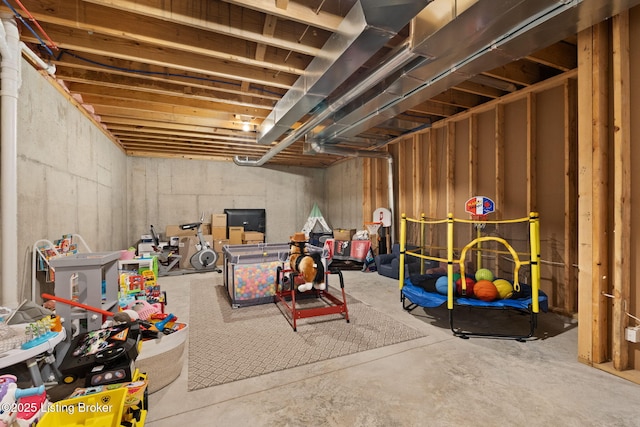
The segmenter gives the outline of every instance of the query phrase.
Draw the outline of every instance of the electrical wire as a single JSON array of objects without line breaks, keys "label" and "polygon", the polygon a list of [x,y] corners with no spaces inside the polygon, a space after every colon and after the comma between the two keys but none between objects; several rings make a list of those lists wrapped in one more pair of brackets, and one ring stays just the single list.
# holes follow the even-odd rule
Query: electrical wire
[{"label": "electrical wire", "polygon": [[[30,32],[37,38],[41,45],[46,49],[50,56],[54,57],[54,54],[37,32],[31,27],[14,7],[10,4],[9,4],[7,0],[3,0],[3,2],[13,13],[17,19],[21,21]],[[46,38],[50,41],[50,39],[42,29],[35,19],[34,20],[38,27],[44,33]],[[54,44],[53,45],[57,51],[58,47]]]}]

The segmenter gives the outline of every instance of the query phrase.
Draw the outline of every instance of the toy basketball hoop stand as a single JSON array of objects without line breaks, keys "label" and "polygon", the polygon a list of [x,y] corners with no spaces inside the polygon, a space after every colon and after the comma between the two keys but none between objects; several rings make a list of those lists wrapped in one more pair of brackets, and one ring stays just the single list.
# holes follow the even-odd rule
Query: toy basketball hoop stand
[{"label": "toy basketball hoop stand", "polygon": [[[493,200],[484,196],[473,196],[465,204],[465,211],[471,214],[471,218],[473,222],[473,225],[476,230],[477,238],[481,237],[481,230],[485,229],[488,214],[495,212],[495,204]],[[479,270],[482,266],[481,253],[481,244],[479,241],[476,248],[478,248],[477,255],[477,267]]]},{"label": "toy basketball hoop stand", "polygon": [[370,236],[375,235],[377,235],[380,227],[382,226],[382,222],[365,222],[364,224]]},{"label": "toy basketball hoop stand", "polygon": [[384,243],[384,252],[381,250],[378,252],[386,254],[391,245],[391,235],[390,230],[386,230],[392,226],[392,217],[391,212],[389,209],[381,207],[376,209],[373,213],[372,218],[372,222],[365,223],[366,226],[368,224],[379,223],[377,232],[382,226],[383,232],[379,234],[379,241]]}]

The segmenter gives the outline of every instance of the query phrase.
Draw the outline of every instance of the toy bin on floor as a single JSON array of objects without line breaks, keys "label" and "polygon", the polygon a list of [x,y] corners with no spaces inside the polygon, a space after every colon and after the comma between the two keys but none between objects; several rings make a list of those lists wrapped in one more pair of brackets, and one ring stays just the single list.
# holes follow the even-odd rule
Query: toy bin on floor
[{"label": "toy bin on floor", "polygon": [[223,271],[224,275],[224,283],[229,295],[233,308],[274,302],[275,288],[275,279],[278,268],[282,268],[289,257],[289,243],[279,244],[233,245],[227,245],[223,247],[224,259]]},{"label": "toy bin on floor", "polygon": [[65,426],[69,427],[78,426],[85,426],[116,427],[121,425],[124,408],[124,404],[127,391],[125,388],[119,388],[98,393],[67,399],[52,403],[42,418],[37,425],[40,427],[54,427]]}]

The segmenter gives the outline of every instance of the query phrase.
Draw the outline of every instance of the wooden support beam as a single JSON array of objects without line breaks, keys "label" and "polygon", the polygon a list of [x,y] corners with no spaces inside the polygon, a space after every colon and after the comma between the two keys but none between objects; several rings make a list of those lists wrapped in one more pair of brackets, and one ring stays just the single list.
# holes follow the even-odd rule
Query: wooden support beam
[{"label": "wooden support beam", "polygon": [[528,93],[527,98],[526,137],[527,149],[527,173],[526,177],[527,195],[527,212],[537,212],[537,188],[536,184],[537,152],[537,139],[536,130],[537,126],[536,113],[536,93]]},{"label": "wooden support beam", "polygon": [[593,28],[588,28],[578,33],[578,132],[580,136],[578,143],[578,261],[579,268],[578,277],[578,322],[580,326],[578,330],[578,360],[589,365],[593,364],[593,335],[594,325],[592,321],[594,308],[592,302],[594,297],[591,283],[593,263],[593,234],[592,219],[593,201],[592,168],[593,159],[592,154],[592,124],[593,116],[591,95],[593,83],[592,61],[593,51],[592,41],[593,37]]},{"label": "wooden support beam", "polygon": [[424,211],[424,195],[423,184],[426,178],[423,174],[424,156],[425,158],[424,151],[423,135],[414,135],[412,138],[412,186],[414,214],[420,216]]},{"label": "wooden support beam", "polygon": [[449,122],[446,127],[445,145],[446,149],[446,189],[447,193],[446,198],[447,213],[455,213],[455,122]]},{"label": "wooden support beam", "polygon": [[625,11],[612,19],[613,83],[613,117],[614,131],[613,186],[614,198],[613,221],[614,225],[613,264],[613,283],[612,344],[612,353],[613,365],[616,370],[626,370],[629,366],[629,346],[625,338],[625,329],[628,324],[627,309],[630,299],[631,267],[630,263],[631,215],[631,203],[630,190],[631,186],[630,169],[631,147],[630,124],[630,89],[629,42],[629,12]]},{"label": "wooden support beam", "polygon": [[495,111],[495,177],[496,181],[495,190],[495,219],[499,220],[503,218],[504,209],[505,177],[505,148],[504,125],[505,117],[504,108],[504,104],[497,104]]},{"label": "wooden support beam", "polygon": [[374,186],[372,185],[373,181],[373,176],[372,169],[373,158],[362,158],[363,176],[363,190],[362,217],[367,221],[371,221],[373,212],[375,210],[372,189],[373,191]]},{"label": "wooden support beam", "polygon": [[565,212],[564,223],[564,284],[563,311],[568,315],[578,311],[577,296],[577,284],[578,276],[576,266],[578,261],[577,238],[578,234],[576,225],[578,220],[577,206],[577,154],[578,150],[577,145],[578,141],[577,130],[577,81],[569,78],[564,85],[564,97],[565,101],[564,116],[565,163],[564,167],[565,171],[564,186],[565,190],[564,197]]},{"label": "wooden support beam", "polygon": [[469,134],[468,138],[469,146],[469,174],[468,172],[469,180],[468,186],[469,192],[468,197],[470,198],[477,195],[478,179],[478,120],[477,115],[471,114],[469,117]]},{"label": "wooden support beam", "polygon": [[429,202],[429,208],[427,213],[430,218],[438,218],[438,191],[439,193],[438,176],[439,171],[438,162],[438,148],[436,139],[432,131],[430,131],[425,134],[425,143],[428,144],[428,156],[429,178],[429,194],[428,198]]},{"label": "wooden support beam", "polygon": [[608,229],[608,196],[609,183],[608,178],[609,114],[609,73],[608,69],[610,48],[609,39],[609,26],[607,21],[594,26],[593,49],[593,88],[592,93],[593,105],[592,138],[593,168],[592,182],[593,190],[592,208],[593,224],[592,294],[593,316],[593,363],[602,363],[608,359],[608,338],[609,334],[607,313],[610,302],[604,293],[609,293],[609,253],[608,248],[610,236]]}]

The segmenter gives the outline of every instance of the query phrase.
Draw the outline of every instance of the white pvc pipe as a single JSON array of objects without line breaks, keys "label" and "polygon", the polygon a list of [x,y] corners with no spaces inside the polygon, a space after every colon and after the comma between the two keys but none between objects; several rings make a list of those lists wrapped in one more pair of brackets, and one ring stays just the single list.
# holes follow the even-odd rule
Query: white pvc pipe
[{"label": "white pvc pipe", "polygon": [[0,202],[2,241],[1,267],[2,271],[2,305],[11,308],[16,308],[18,304],[18,232],[17,209],[18,202],[17,189],[17,121],[18,91],[20,84],[20,74],[21,56],[19,44],[19,34],[16,22],[12,15],[2,15],[1,19],[0,42],[0,142],[0,173],[1,191]]},{"label": "white pvc pipe", "polygon": [[19,45],[22,52],[34,63],[39,67],[44,70],[50,75],[54,75],[56,71],[56,67],[55,64],[48,64],[27,46],[24,42],[20,42]]}]

